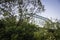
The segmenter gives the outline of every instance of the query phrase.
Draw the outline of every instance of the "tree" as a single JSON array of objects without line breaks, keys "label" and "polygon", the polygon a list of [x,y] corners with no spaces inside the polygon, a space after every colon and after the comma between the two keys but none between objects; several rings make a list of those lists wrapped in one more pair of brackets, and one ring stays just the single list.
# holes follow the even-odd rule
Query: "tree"
[{"label": "tree", "polygon": [[[42,4],[41,1],[39,0],[36,1],[36,0],[31,0],[31,1],[30,0],[27,0],[25,1],[25,0],[0,0],[1,7],[0,8],[3,13],[5,18],[6,16],[9,16],[10,17],[10,16],[14,16],[15,13],[14,13],[14,11],[15,10],[14,7],[16,7],[17,6],[18,12],[16,14],[18,14],[19,13],[20,18],[19,19],[18,25],[19,25],[19,23],[21,23],[21,21],[23,21],[23,19],[28,19],[29,18],[30,19],[31,15],[34,15],[35,13],[34,11],[36,9],[35,7],[37,6],[37,10],[38,10],[38,12],[41,12],[42,10],[44,10],[44,6]],[[31,6],[33,6],[33,8],[27,9],[27,8],[31,4]],[[30,10],[30,14],[29,14],[29,12],[28,12]],[[27,17],[27,14],[29,17]],[[30,14],[32,14],[30,15]],[[30,10],[31,9],[31,10]],[[28,15],[29,14],[29,15]]]},{"label": "tree", "polygon": [[[55,30],[51,28],[54,28],[54,23],[52,21],[50,21],[46,23],[45,27],[47,27],[47,28],[41,28],[37,26],[35,24],[31,24],[26,21],[25,21],[25,19],[29,19],[32,17],[36,14],[36,12],[40,12],[44,10],[44,8],[43,5],[42,5],[40,0],[27,0],[25,1],[25,0],[2,0],[0,1],[0,4],[2,7],[0,7],[0,11],[4,13],[2,14],[6,18],[0,20],[0,40],[56,40],[56,39],[58,40],[58,39],[60,39],[60,35],[59,34],[60,34],[60,32],[59,29],[56,30],[56,29]],[[19,21],[18,22],[16,22],[16,16],[15,17],[14,10],[16,10],[14,9],[16,6],[18,10],[18,13],[15,13],[18,14],[19,13]],[[57,21],[56,26],[59,28],[58,24],[60,25]],[[30,5],[33,6],[33,7],[30,8],[27,8],[28,6],[30,6]],[[33,11],[36,10],[37,7],[37,11]],[[29,10],[31,11],[29,12]],[[51,23],[48,23],[51,22]],[[15,6],[15,7],[14,7]],[[14,8],[13,7],[14,7]],[[56,35],[57,34],[57,35]]]},{"label": "tree", "polygon": [[[14,19],[7,18],[4,20],[5,19],[0,20],[0,40],[35,40],[34,35],[34,33],[37,29],[36,25],[32,24],[31,24],[27,22],[26,21],[21,24],[22,25],[16,26],[17,24],[16,25],[14,21],[11,21]],[[6,20],[8,21],[5,21]]]}]

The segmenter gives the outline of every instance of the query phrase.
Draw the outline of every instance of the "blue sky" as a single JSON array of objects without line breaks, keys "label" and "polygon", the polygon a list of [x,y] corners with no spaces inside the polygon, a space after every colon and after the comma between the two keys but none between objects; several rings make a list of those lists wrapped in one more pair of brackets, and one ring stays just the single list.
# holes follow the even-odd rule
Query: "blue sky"
[{"label": "blue sky", "polygon": [[60,19],[60,0],[41,0],[43,5],[44,5],[45,9],[45,13],[44,11],[41,15],[48,18],[56,19]]}]

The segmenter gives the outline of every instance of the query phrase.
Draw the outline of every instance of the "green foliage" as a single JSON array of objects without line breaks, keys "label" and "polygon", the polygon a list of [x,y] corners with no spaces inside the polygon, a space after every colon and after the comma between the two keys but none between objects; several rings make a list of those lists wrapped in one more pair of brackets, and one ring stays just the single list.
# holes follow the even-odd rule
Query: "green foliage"
[{"label": "green foliage", "polygon": [[3,16],[5,16],[9,15],[9,12],[4,12]]},{"label": "green foliage", "polygon": [[0,21],[0,40],[34,40],[34,36],[33,38],[34,34],[35,30],[36,32],[37,27],[33,24],[31,24],[27,22],[23,22],[21,25],[17,26],[16,27],[17,24],[14,18],[12,17],[13,18],[8,18],[1,20]]},{"label": "green foliage", "polygon": [[[47,23],[43,28],[39,27],[38,27],[34,24],[28,23],[27,21],[23,21],[19,26],[17,26],[18,22],[17,23],[15,17],[12,16],[12,17],[7,18],[0,20],[0,40],[60,40],[60,25],[59,27],[60,23],[58,22],[52,22],[49,24]],[[51,26],[48,25],[54,25],[52,27],[54,28],[54,26],[55,24],[57,29],[56,29],[52,29]]]},{"label": "green foliage", "polygon": [[37,40],[60,40],[60,24],[57,20],[57,22],[53,22],[51,21],[50,23],[48,22],[47,21],[43,28],[40,28],[39,31],[34,32],[34,36],[36,39]]}]

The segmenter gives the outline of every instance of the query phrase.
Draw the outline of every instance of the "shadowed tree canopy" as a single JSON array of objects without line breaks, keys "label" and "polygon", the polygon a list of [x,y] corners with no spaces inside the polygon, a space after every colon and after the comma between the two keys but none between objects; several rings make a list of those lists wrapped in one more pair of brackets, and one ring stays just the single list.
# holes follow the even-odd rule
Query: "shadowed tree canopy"
[{"label": "shadowed tree canopy", "polygon": [[18,16],[14,14],[18,14],[19,16],[19,23],[18,24],[22,22],[24,20],[22,19],[27,19],[28,20],[29,19],[30,20],[34,14],[40,13],[40,12],[44,11],[44,7],[41,2],[41,0],[0,0],[0,12],[1,10],[0,14],[4,16],[5,17]]},{"label": "shadowed tree canopy", "polygon": [[[2,11],[0,14],[3,12],[4,13],[8,12],[9,13],[11,14],[9,15],[14,15],[15,12],[16,14],[15,9],[18,9],[17,15],[19,12],[21,17],[22,16],[27,13],[31,13],[42,12],[40,11],[44,10],[44,6],[42,4],[40,0],[0,0],[0,11]],[[30,6],[30,7],[29,8],[29,6]],[[36,10],[36,8],[37,8],[37,9]]]}]

